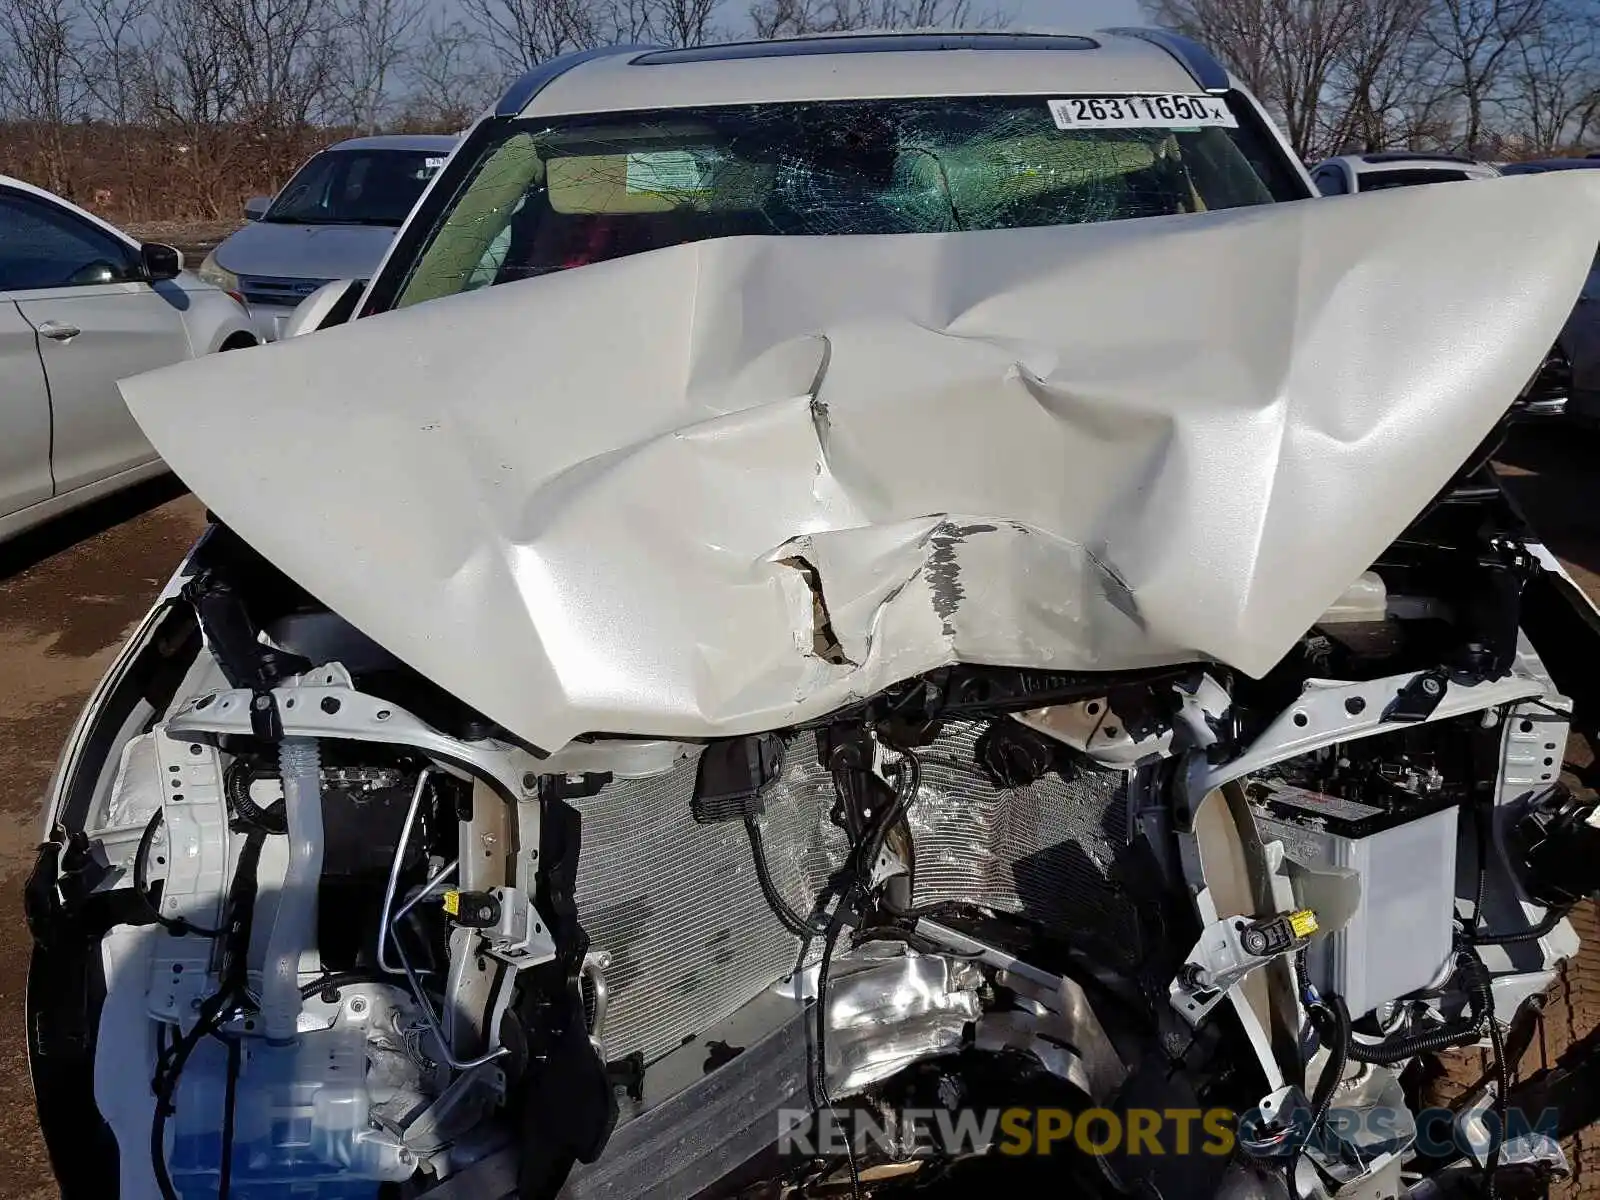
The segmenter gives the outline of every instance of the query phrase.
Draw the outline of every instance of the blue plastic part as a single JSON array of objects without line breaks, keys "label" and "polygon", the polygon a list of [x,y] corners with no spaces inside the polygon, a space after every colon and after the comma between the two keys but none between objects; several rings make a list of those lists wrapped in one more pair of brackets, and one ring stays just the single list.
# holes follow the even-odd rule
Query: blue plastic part
[{"label": "blue plastic part", "polygon": [[[353,1135],[368,1128],[366,1088],[361,1080],[364,1057],[351,1063],[346,1045],[328,1055],[324,1038],[312,1037],[305,1044],[277,1047],[255,1038],[246,1039],[239,1079],[235,1087],[235,1113],[229,1200],[376,1200],[381,1181],[361,1140]],[[207,1038],[196,1047],[182,1074],[168,1131],[167,1167],[181,1200],[216,1200],[220,1185],[228,1051],[218,1040]],[[314,1084],[307,1079],[310,1055],[322,1070],[355,1068],[347,1085],[330,1072]]]}]

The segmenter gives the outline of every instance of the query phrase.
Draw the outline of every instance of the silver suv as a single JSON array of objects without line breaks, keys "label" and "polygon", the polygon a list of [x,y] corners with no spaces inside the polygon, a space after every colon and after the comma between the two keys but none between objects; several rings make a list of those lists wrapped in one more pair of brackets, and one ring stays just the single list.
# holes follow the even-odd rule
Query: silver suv
[{"label": "silver suv", "polygon": [[319,152],[302,167],[276,197],[257,196],[246,203],[245,212],[250,223],[223,242],[204,261],[198,272],[201,278],[236,295],[249,307],[257,333],[266,341],[279,337],[284,320],[298,303],[332,278],[368,278],[431,178],[439,171],[460,140],[452,135],[396,135],[351,139]]}]

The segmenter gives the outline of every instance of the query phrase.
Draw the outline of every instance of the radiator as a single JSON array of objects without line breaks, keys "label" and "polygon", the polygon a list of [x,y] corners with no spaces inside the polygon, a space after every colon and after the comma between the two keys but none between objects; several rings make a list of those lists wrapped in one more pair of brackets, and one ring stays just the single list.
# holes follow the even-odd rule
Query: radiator
[{"label": "radiator", "polygon": [[[616,781],[594,796],[573,802],[584,818],[577,898],[579,918],[595,947],[610,953],[605,1052],[613,1060],[639,1051],[650,1062],[727,1016],[796,968],[800,944],[773,917],[759,887],[742,823],[695,824],[689,810],[698,767],[692,760],[659,777]],[[996,790],[973,761],[973,747],[986,722],[951,722],[920,755],[922,784],[908,814],[915,850],[914,904],[920,907],[954,900],[1020,916],[1057,930],[1090,930],[1118,956],[1138,961],[1137,926],[1117,875],[1118,854],[1126,839],[1126,775],[1091,769],[1066,781],[1054,775],[1022,789]],[[794,910],[805,913],[843,859],[847,842],[829,818],[835,802],[832,780],[817,761],[814,737],[804,733],[789,743],[782,776],[764,795],[763,833],[770,870]]]}]

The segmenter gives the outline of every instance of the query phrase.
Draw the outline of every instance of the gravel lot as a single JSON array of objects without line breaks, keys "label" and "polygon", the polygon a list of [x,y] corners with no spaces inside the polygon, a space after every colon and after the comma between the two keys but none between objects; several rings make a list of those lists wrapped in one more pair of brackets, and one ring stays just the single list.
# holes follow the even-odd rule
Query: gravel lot
[{"label": "gravel lot", "polygon": [[[8,784],[0,808],[0,1036],[0,1086],[15,1099],[0,1114],[0,1194],[11,1199],[54,1196],[47,1160],[35,1128],[22,1032],[28,937],[22,922],[21,891],[39,830],[39,801],[60,746],[89,689],[97,682],[121,641],[204,524],[203,507],[170,481],[159,481],[0,548],[0,724],[0,776]],[[1505,456],[1508,476],[1532,519],[1590,592],[1600,596],[1600,475],[1594,468],[1595,439],[1549,429],[1510,446]],[[1568,1046],[1600,1025],[1600,928],[1592,910],[1581,915],[1591,948],[1548,1011],[1544,1034],[1530,1049],[1523,1068],[1530,1071],[1554,1062]],[[1600,1198],[1600,1130],[1591,1129],[1568,1150],[1579,1176],[1556,1194]]]}]

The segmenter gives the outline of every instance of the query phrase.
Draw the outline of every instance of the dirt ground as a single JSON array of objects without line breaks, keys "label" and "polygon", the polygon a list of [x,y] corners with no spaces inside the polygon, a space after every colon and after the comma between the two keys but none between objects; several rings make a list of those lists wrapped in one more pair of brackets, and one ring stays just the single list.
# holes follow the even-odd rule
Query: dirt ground
[{"label": "dirt ground", "polygon": [[[39,804],[57,753],[89,689],[98,681],[115,650],[203,526],[203,508],[168,480],[94,507],[0,548],[0,777],[7,783],[0,807],[0,1089],[14,1099],[0,1111],[0,1197],[33,1199],[56,1195],[34,1119],[23,1034],[23,1002],[29,938],[23,925],[21,891],[39,832]],[[1593,596],[1600,594],[1600,438],[1546,429],[1514,443],[1503,456],[1511,483],[1533,522]],[[1578,916],[1590,950],[1553,999],[1543,1029],[1524,1059],[1525,1071],[1554,1063],[1569,1045],[1600,1027],[1600,925],[1592,909]],[[1556,1194],[1568,1197],[1600,1198],[1600,1129],[1591,1128],[1567,1149],[1578,1176]]]}]

